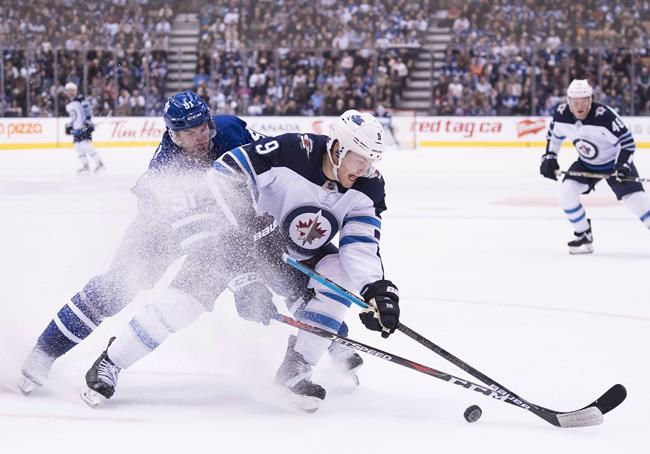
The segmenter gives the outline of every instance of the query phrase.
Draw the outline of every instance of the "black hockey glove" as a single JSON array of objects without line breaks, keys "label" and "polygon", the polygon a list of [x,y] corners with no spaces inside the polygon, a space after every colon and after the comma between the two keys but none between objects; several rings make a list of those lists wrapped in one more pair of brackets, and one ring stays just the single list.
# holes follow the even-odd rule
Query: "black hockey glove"
[{"label": "black hockey glove", "polygon": [[380,280],[371,284],[367,284],[361,291],[361,295],[370,307],[358,315],[366,328],[376,331],[380,331],[383,338],[386,338],[395,331],[398,325],[400,312],[399,305],[399,293],[397,288],[390,280]]},{"label": "black hockey glove", "polygon": [[618,182],[624,181],[624,179],[629,178],[632,174],[632,168],[630,163],[626,161],[616,162],[614,174]]},{"label": "black hockey glove", "polygon": [[543,155],[540,167],[540,173],[545,177],[553,180],[557,180],[557,176],[555,172],[559,170],[559,165],[557,161],[557,154],[548,152]]},{"label": "black hockey glove", "polygon": [[269,325],[271,319],[278,313],[277,309],[272,300],[272,294],[268,289],[261,281],[256,273],[251,272],[238,275],[229,282],[228,286],[233,293],[237,311],[240,317],[246,320],[261,323],[264,325]]},{"label": "black hockey glove", "polygon": [[73,129],[72,125],[66,125],[65,128],[65,134],[68,135],[72,135],[73,131]]}]

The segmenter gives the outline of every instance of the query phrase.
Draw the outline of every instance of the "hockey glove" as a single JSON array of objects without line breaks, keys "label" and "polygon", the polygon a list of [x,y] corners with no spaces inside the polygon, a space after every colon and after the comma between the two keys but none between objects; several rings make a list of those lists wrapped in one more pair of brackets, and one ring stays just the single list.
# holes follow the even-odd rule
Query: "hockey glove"
[{"label": "hockey glove", "polygon": [[557,176],[555,172],[559,170],[559,165],[557,161],[557,155],[549,152],[550,153],[546,153],[542,156],[542,160],[540,168],[540,173],[545,177],[553,180],[557,180]]},{"label": "hockey glove", "polygon": [[398,325],[400,312],[399,305],[399,293],[397,288],[390,280],[380,280],[366,286],[361,290],[361,295],[370,307],[358,315],[366,328],[376,331],[380,331],[383,338],[386,338],[395,331]]},{"label": "hockey glove", "polygon": [[615,166],[615,170],[614,174],[617,180],[617,181],[621,182],[628,178],[632,176],[632,168],[630,163],[626,161],[617,162]]},{"label": "hockey glove", "polygon": [[277,309],[272,300],[272,294],[266,286],[261,281],[256,273],[251,272],[241,274],[232,279],[227,285],[233,293],[237,311],[240,317],[246,320],[261,323],[264,325],[269,325],[271,319],[278,313]]},{"label": "hockey glove", "polygon": [[68,135],[72,135],[73,131],[73,129],[72,125],[65,125],[65,134]]}]

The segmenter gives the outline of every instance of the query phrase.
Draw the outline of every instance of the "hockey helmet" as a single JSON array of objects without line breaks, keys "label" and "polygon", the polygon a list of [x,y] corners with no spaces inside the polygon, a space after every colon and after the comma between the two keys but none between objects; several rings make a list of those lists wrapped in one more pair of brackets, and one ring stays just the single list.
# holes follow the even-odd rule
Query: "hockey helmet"
[{"label": "hockey helmet", "polygon": [[72,82],[67,82],[64,87],[64,89],[67,95],[72,97],[76,95],[78,91],[78,88],[76,84]]},{"label": "hockey helmet", "polygon": [[593,94],[593,90],[587,79],[574,79],[568,87],[567,92],[567,96],[570,98],[580,98],[591,97]]},{"label": "hockey helmet", "polygon": [[[341,115],[330,127],[330,131],[328,145],[328,153],[330,161],[333,167],[335,176],[341,163],[347,152],[352,151],[362,156],[372,162],[380,160],[384,151],[384,134],[383,127],[374,116],[368,113],[363,113],[356,110],[348,110]],[[336,151],[338,158],[337,164],[333,164],[332,149],[336,141],[338,144],[338,150]]]},{"label": "hockey helmet", "polygon": [[209,107],[202,98],[192,91],[186,90],[170,97],[165,104],[163,118],[169,132],[171,138],[177,145],[185,148],[186,144],[184,144],[180,136],[179,132],[199,127],[208,122],[210,129],[210,140],[216,133]]}]

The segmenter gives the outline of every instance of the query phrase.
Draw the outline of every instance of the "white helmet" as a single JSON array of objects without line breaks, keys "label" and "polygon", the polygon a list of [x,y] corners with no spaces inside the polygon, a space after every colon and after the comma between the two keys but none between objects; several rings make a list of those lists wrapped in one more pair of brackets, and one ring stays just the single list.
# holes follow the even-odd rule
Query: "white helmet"
[{"label": "white helmet", "polygon": [[76,94],[78,89],[76,84],[72,82],[69,82],[65,84],[64,88],[66,92],[72,92],[75,94]]},{"label": "white helmet", "polygon": [[[368,113],[362,113],[356,110],[348,110],[341,115],[330,127],[330,131],[328,145],[328,149],[330,160],[336,171],[337,170],[348,151],[352,151],[372,161],[376,161],[380,160],[384,151],[383,127],[374,116]],[[339,143],[338,156],[338,164],[334,165],[331,154],[331,150],[335,140]]]},{"label": "white helmet", "polygon": [[571,98],[578,98],[591,97],[593,94],[593,90],[589,83],[587,79],[574,79],[570,84],[567,90],[567,96]]}]

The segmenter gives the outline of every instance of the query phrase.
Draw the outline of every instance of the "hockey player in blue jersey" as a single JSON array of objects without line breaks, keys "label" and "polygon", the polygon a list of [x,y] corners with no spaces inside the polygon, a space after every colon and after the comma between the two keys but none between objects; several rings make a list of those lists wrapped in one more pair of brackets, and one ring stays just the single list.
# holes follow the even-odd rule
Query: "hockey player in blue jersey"
[{"label": "hockey player in blue jersey", "polygon": [[[396,329],[399,317],[399,296],[396,285],[385,278],[379,248],[382,212],[386,209],[383,177],[372,165],[381,158],[384,148],[383,128],[372,115],[351,110],[341,115],[332,127],[329,136],[291,133],[261,140],[228,152],[217,160],[208,176],[211,188],[217,200],[230,200],[229,193],[241,191],[242,184],[248,186],[252,203],[258,214],[269,213],[279,224],[267,237],[276,237],[258,248],[260,268],[266,270],[265,281],[273,290],[284,296],[305,295],[297,299],[292,309],[297,319],[333,332],[340,332],[350,303],[315,282],[308,285],[308,280],[281,262],[282,246],[286,247],[290,255],[313,267],[323,275],[362,295],[371,308],[359,315],[363,324],[387,337]],[[290,336],[285,357],[276,375],[276,382],[288,389],[306,411],[315,411],[327,393],[323,387],[311,381],[312,370],[330,346],[330,342],[305,332]],[[239,212],[232,210],[232,217],[244,225],[248,222]],[[338,250],[331,242],[338,233]]]},{"label": "hockey player in blue jersey", "polygon": [[105,167],[99,154],[92,145],[92,134],[94,130],[94,125],[92,119],[92,106],[82,95],[78,93],[78,88],[76,84],[72,82],[68,82],[64,87],[64,91],[69,100],[65,107],[71,120],[65,126],[65,133],[72,136],[75,149],[82,166],[78,171],[79,174],[84,174],[90,171],[89,159],[93,160],[95,165],[93,171],[96,173],[100,171]]},{"label": "hockey player in blue jersey", "polygon": [[[592,101],[593,90],[588,81],[577,79],[571,82],[567,90],[567,103],[558,104],[547,133],[547,147],[540,166],[540,172],[544,177],[556,180],[559,167],[557,157],[563,141],[568,140],[573,143],[578,153],[578,159],[570,166],[569,171],[595,173],[602,174],[618,200],[622,200],[635,215],[643,222],[646,227],[650,228],[650,201],[641,183],[630,181],[629,177],[638,177],[638,173],[632,159],[636,148],[632,134],[623,121],[611,107]],[[570,254],[584,254],[593,252],[593,239],[591,223],[580,200],[580,195],[592,191],[601,178],[566,175],[562,183],[560,198],[561,206],[574,228],[575,237],[568,245]]]},{"label": "hockey player in blue jersey", "polygon": [[[40,336],[24,363],[18,385],[25,395],[44,383],[54,361],[88,337],[107,317],[111,317],[125,307],[140,290],[151,288],[175,259],[196,249],[207,239],[219,232],[220,227],[211,214],[202,211],[200,191],[195,190],[194,180],[205,181],[204,174],[212,162],[224,152],[257,139],[259,135],[247,128],[246,123],[237,117],[226,115],[211,116],[208,106],[194,92],[186,91],[170,97],[165,106],[164,118],[167,128],[146,172],[140,177],[132,190],[138,201],[138,213],[127,230],[108,271],[93,278],[59,310]],[[210,202],[214,201],[208,191]]]}]

